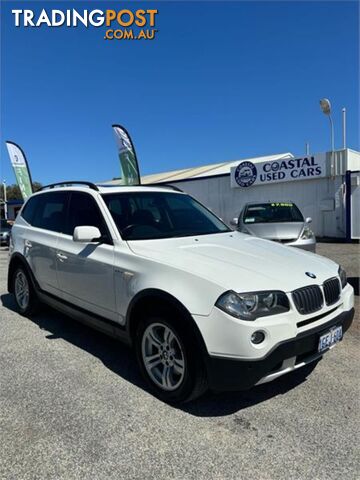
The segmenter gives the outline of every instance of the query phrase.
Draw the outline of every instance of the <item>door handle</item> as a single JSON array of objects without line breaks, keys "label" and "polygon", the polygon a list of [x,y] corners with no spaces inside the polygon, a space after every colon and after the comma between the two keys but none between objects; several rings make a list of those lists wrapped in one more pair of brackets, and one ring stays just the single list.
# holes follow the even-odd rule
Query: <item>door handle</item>
[{"label": "door handle", "polygon": [[57,253],[57,257],[58,257],[60,261],[64,261],[68,259],[69,258],[65,255],[61,253]]}]

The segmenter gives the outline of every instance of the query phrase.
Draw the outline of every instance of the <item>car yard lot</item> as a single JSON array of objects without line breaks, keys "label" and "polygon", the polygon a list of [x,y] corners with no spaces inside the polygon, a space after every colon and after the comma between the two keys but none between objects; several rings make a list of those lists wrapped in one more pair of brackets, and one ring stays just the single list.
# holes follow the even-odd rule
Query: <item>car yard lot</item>
[{"label": "car yard lot", "polygon": [[130,349],[48,308],[32,320],[21,317],[15,310],[15,303],[6,289],[7,249],[0,249],[0,440],[0,479],[178,479],[338,479],[357,479],[360,469],[358,450],[360,425],[359,406],[360,313],[359,296],[359,245],[329,244],[318,244],[318,252],[342,264],[347,271],[349,280],[356,288],[356,314],[354,322],[343,342],[328,353],[308,379],[289,376],[247,392],[215,395],[209,394],[193,403],[177,408],[166,405],[147,393]]}]

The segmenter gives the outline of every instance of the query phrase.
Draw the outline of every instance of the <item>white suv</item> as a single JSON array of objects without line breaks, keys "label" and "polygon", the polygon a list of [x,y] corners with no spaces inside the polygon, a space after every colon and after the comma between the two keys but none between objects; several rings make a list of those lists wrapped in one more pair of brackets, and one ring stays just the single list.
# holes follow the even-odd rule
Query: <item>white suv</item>
[{"label": "white suv", "polygon": [[8,290],[14,294],[20,312],[25,315],[33,313],[38,304],[43,302],[104,332],[120,338],[134,346],[140,368],[153,392],[165,401],[178,402],[193,399],[209,388],[213,390],[242,390],[268,381],[317,361],[340,340],[353,320],[353,288],[347,283],[345,270],[326,258],[230,230],[221,220],[191,197],[171,187],[161,186],[102,187],[87,182],[70,182],[50,186],[35,194],[26,202],[12,229],[8,283]]}]

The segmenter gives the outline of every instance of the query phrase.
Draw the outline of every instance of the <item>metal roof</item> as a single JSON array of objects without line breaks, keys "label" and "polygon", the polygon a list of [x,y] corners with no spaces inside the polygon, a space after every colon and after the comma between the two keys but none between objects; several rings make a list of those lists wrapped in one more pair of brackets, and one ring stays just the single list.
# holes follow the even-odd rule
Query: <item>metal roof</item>
[{"label": "metal roof", "polygon": [[[250,161],[255,164],[260,162],[273,161],[285,158],[294,158],[293,154],[287,152],[277,154],[264,156],[241,159],[233,161],[226,162],[195,167],[147,175],[141,177],[141,181],[143,184],[156,183],[172,183],[178,181],[182,181],[190,179],[211,177],[219,175],[225,175],[229,174],[232,167],[236,166],[243,161]],[[118,185],[121,183],[121,179],[115,179],[110,181],[98,182],[105,185]]]}]

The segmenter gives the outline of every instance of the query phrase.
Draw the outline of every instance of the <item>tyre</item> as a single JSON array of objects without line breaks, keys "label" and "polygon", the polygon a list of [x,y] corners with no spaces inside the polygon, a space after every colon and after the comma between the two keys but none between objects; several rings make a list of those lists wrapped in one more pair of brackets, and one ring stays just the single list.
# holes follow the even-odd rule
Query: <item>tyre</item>
[{"label": "tyre", "polygon": [[34,313],[38,310],[39,302],[31,282],[29,275],[23,267],[19,267],[15,269],[13,276],[13,290],[15,298],[16,303],[19,310],[22,315],[29,315]]},{"label": "tyre", "polygon": [[136,332],[135,346],[137,359],[142,373],[152,392],[159,398],[169,403],[180,403],[190,401],[202,395],[207,389],[206,373],[201,359],[200,350],[194,339],[194,335],[185,328],[178,322],[172,321],[166,316],[147,318],[141,321]]}]

